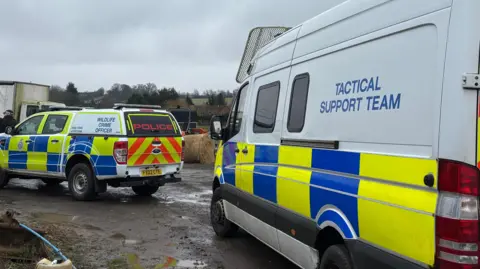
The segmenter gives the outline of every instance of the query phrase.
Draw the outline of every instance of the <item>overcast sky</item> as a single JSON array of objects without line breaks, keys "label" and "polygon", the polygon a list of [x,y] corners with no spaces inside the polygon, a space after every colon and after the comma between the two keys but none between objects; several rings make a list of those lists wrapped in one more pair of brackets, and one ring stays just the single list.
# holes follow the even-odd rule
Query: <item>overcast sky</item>
[{"label": "overcast sky", "polygon": [[152,82],[159,86],[173,86],[180,91],[188,91],[210,89],[233,89],[238,86],[234,80],[249,30],[257,26],[294,26],[318,14],[342,0],[157,0],[146,1],[134,0],[113,0],[109,1],[87,0],[15,0],[0,2],[0,80],[17,80],[65,86],[69,81],[75,82],[79,90],[95,90],[102,86],[108,90],[113,83],[134,84]]}]

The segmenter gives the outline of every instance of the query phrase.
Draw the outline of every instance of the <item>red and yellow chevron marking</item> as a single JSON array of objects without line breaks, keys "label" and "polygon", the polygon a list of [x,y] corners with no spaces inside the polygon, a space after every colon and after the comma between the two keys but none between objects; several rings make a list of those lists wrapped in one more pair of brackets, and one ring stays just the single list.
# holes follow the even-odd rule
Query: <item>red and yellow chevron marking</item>
[{"label": "red and yellow chevron marking", "polygon": [[[127,164],[129,166],[133,166],[157,164],[164,164],[181,163],[181,158],[182,146],[181,137],[140,137],[136,138],[128,138],[129,146]],[[153,142],[160,142],[158,149],[162,152],[157,154],[153,154],[154,147]]]}]

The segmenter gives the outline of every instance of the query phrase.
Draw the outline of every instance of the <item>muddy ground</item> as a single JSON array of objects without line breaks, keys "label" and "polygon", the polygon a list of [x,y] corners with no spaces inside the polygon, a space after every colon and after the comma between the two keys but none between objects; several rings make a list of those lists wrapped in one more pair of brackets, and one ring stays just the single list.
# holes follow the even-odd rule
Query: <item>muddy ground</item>
[{"label": "muddy ground", "polygon": [[5,189],[0,190],[0,212],[7,208],[15,210],[21,213],[18,220],[32,226],[45,229],[54,244],[58,244],[67,256],[73,260],[78,268],[133,268],[137,269],[144,268],[251,268],[278,269],[297,268],[293,264],[246,233],[241,231],[235,238],[223,239],[216,237],[209,223],[209,205],[211,194],[212,166],[186,165],[181,182],[164,186],[152,197],[146,198],[137,197],[129,188],[111,188],[94,202],[74,202],[68,192],[66,184],[54,187],[47,187],[41,181],[13,179]]}]

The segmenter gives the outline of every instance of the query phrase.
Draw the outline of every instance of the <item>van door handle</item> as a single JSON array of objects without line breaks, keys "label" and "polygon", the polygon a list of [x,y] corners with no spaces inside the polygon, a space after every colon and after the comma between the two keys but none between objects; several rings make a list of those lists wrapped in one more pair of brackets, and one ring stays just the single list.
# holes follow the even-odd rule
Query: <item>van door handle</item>
[{"label": "van door handle", "polygon": [[28,144],[33,143],[33,140],[26,140],[25,142]]},{"label": "van door handle", "polygon": [[248,153],[248,149],[246,148],[245,147],[242,151],[243,154],[247,154]]},{"label": "van door handle", "polygon": [[240,151],[237,147],[235,150],[235,153],[239,153]]},{"label": "van door handle", "polygon": [[60,141],[56,139],[54,139],[50,141],[52,142],[50,143],[57,143]]}]

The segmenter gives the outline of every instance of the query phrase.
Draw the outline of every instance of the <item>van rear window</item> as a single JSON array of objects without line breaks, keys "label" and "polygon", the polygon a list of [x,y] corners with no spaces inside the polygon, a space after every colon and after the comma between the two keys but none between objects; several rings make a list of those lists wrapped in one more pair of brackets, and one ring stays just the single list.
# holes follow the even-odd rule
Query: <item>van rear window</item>
[{"label": "van rear window", "polygon": [[132,136],[174,136],[181,135],[179,128],[173,120],[169,114],[161,113],[130,112],[125,112],[125,118],[127,122],[127,135]]}]

